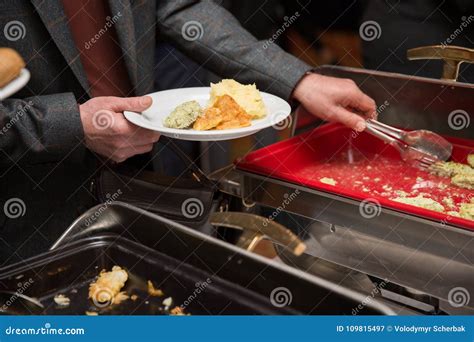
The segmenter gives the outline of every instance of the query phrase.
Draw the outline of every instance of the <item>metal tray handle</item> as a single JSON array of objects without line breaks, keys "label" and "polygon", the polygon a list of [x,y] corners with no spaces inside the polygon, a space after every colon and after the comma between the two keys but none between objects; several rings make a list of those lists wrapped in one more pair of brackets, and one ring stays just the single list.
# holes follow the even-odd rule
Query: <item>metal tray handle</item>
[{"label": "metal tray handle", "polygon": [[436,45],[427,46],[410,49],[407,52],[407,58],[410,60],[437,59],[442,59],[444,63],[442,79],[456,81],[459,74],[459,68],[462,63],[474,63],[474,49],[470,49],[456,46]]},{"label": "metal tray handle", "polygon": [[243,231],[237,243],[238,246],[252,252],[262,239],[268,239],[287,248],[297,256],[301,255],[306,249],[306,245],[293,233],[282,225],[266,218],[252,214],[236,212],[215,212],[210,215],[210,223],[215,226],[219,226],[224,227],[238,229]]}]

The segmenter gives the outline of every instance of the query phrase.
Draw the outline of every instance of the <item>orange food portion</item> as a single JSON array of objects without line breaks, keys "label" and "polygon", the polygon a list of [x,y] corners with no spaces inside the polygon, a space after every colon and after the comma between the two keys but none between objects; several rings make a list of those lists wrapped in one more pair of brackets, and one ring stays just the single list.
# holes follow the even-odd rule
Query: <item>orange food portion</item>
[{"label": "orange food portion", "polygon": [[237,103],[230,95],[224,95],[219,97],[218,97],[213,106],[206,109],[203,115],[196,120],[193,126],[194,129],[199,130],[219,129],[218,130],[246,127],[251,125],[251,116],[247,114],[243,108],[237,104]]},{"label": "orange food portion", "polygon": [[218,125],[223,121],[223,118],[220,110],[216,108],[212,107],[211,107],[204,110],[204,114],[202,116],[197,118],[193,125],[193,129],[200,130],[207,130],[212,129]]}]

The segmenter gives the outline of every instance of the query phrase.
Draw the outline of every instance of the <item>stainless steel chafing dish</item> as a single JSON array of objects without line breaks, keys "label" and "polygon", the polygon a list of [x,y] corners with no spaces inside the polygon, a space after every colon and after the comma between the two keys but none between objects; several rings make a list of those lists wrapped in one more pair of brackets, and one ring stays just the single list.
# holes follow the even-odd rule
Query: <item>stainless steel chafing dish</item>
[{"label": "stainless steel chafing dish", "polygon": [[[359,215],[360,202],[329,193],[310,189],[274,178],[240,170],[232,165],[214,173],[211,178],[219,182],[222,191],[241,200],[243,211],[262,213],[267,207],[271,210],[280,207],[282,195],[299,190],[299,195],[284,208],[289,214],[285,223],[306,245],[306,250],[302,256],[292,256],[282,251],[279,256],[289,264],[320,275],[337,270],[341,283],[348,283],[348,278],[361,277],[355,286],[365,282],[384,282],[385,286],[382,292],[385,297],[426,313],[474,314],[474,231],[459,228],[447,222],[436,222],[393,210],[382,208],[380,215],[369,221]],[[427,129],[445,135],[474,140],[474,129],[453,130],[449,125],[451,113],[461,110],[466,113],[464,126],[474,122],[474,85],[455,82],[461,62],[474,62],[474,50],[455,47],[433,46],[409,50],[408,59],[445,59],[445,66],[442,80],[367,70],[332,66],[319,67],[313,71],[325,75],[352,79],[378,103],[391,102],[379,117],[383,122],[408,129]],[[460,288],[465,305],[456,305],[452,298]],[[268,237],[278,244],[278,235]]]}]

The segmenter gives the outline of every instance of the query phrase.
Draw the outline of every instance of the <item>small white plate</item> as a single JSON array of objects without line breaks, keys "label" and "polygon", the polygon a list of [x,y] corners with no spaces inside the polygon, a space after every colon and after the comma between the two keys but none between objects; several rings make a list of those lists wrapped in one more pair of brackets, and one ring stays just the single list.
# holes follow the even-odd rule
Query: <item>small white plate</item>
[{"label": "small white plate", "polygon": [[251,126],[242,128],[223,130],[210,130],[202,131],[190,129],[178,129],[168,128],[163,125],[164,120],[176,107],[184,102],[194,100],[198,102],[203,108],[207,106],[210,94],[210,87],[195,87],[191,88],[183,88],[161,91],[147,95],[153,98],[153,103],[151,107],[142,113],[124,111],[125,118],[137,126],[160,132],[162,135],[181,140],[202,141],[215,141],[235,139],[253,134],[265,128],[273,126],[277,129],[283,129],[282,123],[289,119],[289,115],[291,111],[290,105],[284,100],[276,96],[267,93],[261,92],[262,98],[267,110],[267,117],[256,120],[252,120]]},{"label": "small white plate", "polygon": [[2,88],[0,88],[0,101],[5,99],[12,95],[18,91],[26,85],[30,79],[30,73],[27,69],[23,68],[18,76],[13,80],[5,86]]}]

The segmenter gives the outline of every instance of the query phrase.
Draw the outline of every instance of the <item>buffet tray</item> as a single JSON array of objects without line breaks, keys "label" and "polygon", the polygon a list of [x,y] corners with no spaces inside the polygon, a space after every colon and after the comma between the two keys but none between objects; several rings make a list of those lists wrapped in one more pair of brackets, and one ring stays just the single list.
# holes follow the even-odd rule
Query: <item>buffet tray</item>
[{"label": "buffet tray", "polygon": [[[13,291],[21,287],[27,296],[36,297],[47,306],[47,314],[82,314],[91,309],[86,292],[88,285],[101,269],[110,269],[115,264],[131,271],[130,285],[140,298],[136,301],[128,301],[116,306],[107,307],[101,314],[159,314],[162,299],[170,295],[177,305],[189,298],[199,284],[207,283],[205,289],[187,306],[185,312],[198,315],[215,314],[349,314],[366,298],[366,294],[346,288],[332,282],[269,260],[188,228],[175,222],[124,203],[116,202],[92,208],[75,221],[53,247],[51,251],[0,270],[0,290]],[[359,314],[396,314],[385,304],[374,298]],[[165,297],[161,298],[147,298],[142,286],[148,280],[152,280],[156,287],[163,290]],[[71,297],[71,308],[60,309],[53,305],[53,296],[61,292]],[[33,279],[33,285],[25,288],[18,283]],[[74,288],[78,294],[71,293]]]},{"label": "buffet tray", "polygon": [[[16,269],[3,275],[2,281],[7,288],[13,288],[23,281],[29,281],[33,284],[26,291],[28,296],[36,298],[45,306],[43,314],[50,315],[61,315],[82,314],[93,312],[103,315],[165,315],[166,311],[162,302],[166,298],[171,297],[174,304],[170,307],[185,305],[184,312],[195,315],[240,314],[294,314],[299,312],[289,307],[279,309],[270,303],[269,298],[212,274],[203,269],[193,268],[188,264],[123,238],[100,236],[78,241],[61,250],[43,255],[31,261],[30,267]],[[135,300],[129,299],[117,304],[96,307],[88,297],[89,287],[102,269],[111,270],[117,264],[127,271],[129,277],[123,290],[128,294],[138,296]],[[147,291],[147,280],[152,280],[155,287],[163,291],[163,296],[150,296]],[[62,294],[70,299],[70,306],[60,306],[53,301],[56,294]]]},{"label": "buffet tray", "polygon": [[[378,211],[380,206],[439,222],[447,223],[451,225],[474,230],[474,221],[461,218],[445,213],[426,209],[398,202],[393,200],[402,196],[414,197],[422,195],[444,205],[447,212],[458,210],[460,203],[467,203],[474,198],[474,191],[460,188],[450,184],[450,179],[433,175],[426,171],[412,167],[402,161],[397,150],[390,145],[366,133],[358,133],[346,127],[336,124],[326,124],[312,131],[252,152],[237,162],[237,169],[254,173],[295,184],[365,202],[368,208],[362,208],[361,214],[364,215],[364,209]],[[457,162],[466,163],[467,154],[474,154],[474,141],[447,138],[454,146],[452,160]],[[452,208],[443,203],[450,197]]]},{"label": "buffet tray", "polygon": [[[391,148],[363,133],[353,137],[351,131],[335,124],[326,124],[315,130],[253,152],[236,163],[234,172],[238,175],[240,186],[240,196],[246,206],[268,207],[267,213],[271,213],[271,218],[287,226],[307,245],[306,254],[332,262],[429,295],[447,302],[455,289],[461,287],[472,293],[474,289],[474,237],[473,222],[390,201],[374,192],[351,191],[352,184],[342,181],[334,185],[322,183],[317,172],[309,177],[307,171],[314,165],[320,165],[337,152],[342,152],[352,144],[355,153],[363,153],[368,150],[375,154],[382,153],[384,158],[399,158]],[[366,185],[371,191],[378,189],[393,178],[407,177],[417,184],[417,170],[407,170],[380,172],[381,184],[370,180]],[[468,152],[473,152],[472,143],[460,139],[448,138],[455,144],[453,158],[462,162]],[[337,170],[325,171],[328,178],[339,178]],[[290,222],[284,222],[283,211],[292,214]],[[466,306],[474,309],[474,296]],[[430,175],[423,174],[424,180],[431,180]]]}]

